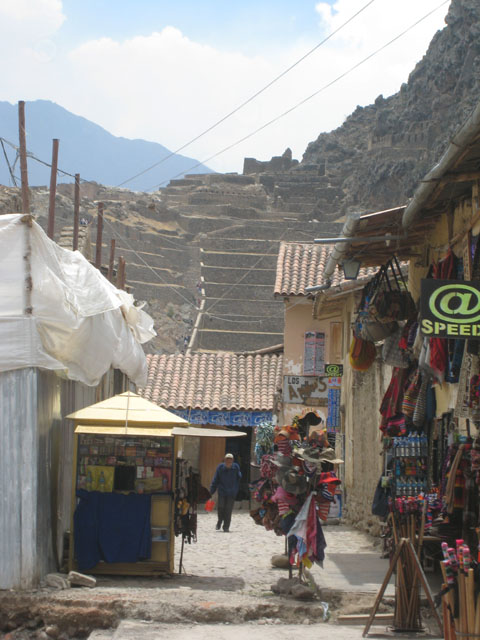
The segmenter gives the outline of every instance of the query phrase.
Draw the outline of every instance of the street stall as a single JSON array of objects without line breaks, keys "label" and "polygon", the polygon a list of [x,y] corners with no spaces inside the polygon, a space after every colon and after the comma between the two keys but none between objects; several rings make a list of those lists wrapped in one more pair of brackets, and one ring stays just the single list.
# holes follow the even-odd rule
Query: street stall
[{"label": "street stall", "polygon": [[293,568],[297,568],[301,577],[304,567],[309,568],[314,563],[323,566],[326,544],[321,523],[327,520],[331,505],[335,502],[335,494],[340,481],[333,469],[342,462],[328,442],[327,432],[320,427],[314,431],[306,428],[307,422],[301,423],[300,418],[294,420],[292,425],[280,427],[265,424],[257,426],[257,459],[260,465],[260,477],[252,486],[253,497],[260,505],[249,513],[256,523],[279,536],[285,536],[285,547],[291,574]]},{"label": "street stall", "polygon": [[[479,418],[479,316],[480,283],[473,280],[480,267],[480,257],[477,240],[467,233],[467,248],[459,257],[449,248],[426,269],[420,278],[418,312],[395,257],[382,267],[377,278],[366,286],[358,311],[350,354],[351,367],[365,370],[371,358],[365,355],[375,347],[374,343],[383,341],[382,358],[392,369],[391,379],[380,407],[380,426],[383,436],[385,468],[374,499],[373,512],[386,520],[385,535],[397,569],[394,629],[400,631],[419,631],[423,629],[420,617],[420,583],[426,583],[420,562],[433,571],[439,562],[444,582],[441,598],[445,638],[466,637],[475,638],[480,630],[479,582],[478,567],[480,540],[479,515],[480,459]],[[427,597],[432,597],[426,584]]]},{"label": "street stall", "polygon": [[127,392],[68,415],[75,423],[72,494],[72,511],[69,568],[96,574],[155,575],[174,572],[174,535],[182,535],[182,543],[196,541],[196,511],[200,484],[198,475],[188,461],[178,457],[184,437],[225,437],[225,430],[193,428],[182,418],[131,392]]}]

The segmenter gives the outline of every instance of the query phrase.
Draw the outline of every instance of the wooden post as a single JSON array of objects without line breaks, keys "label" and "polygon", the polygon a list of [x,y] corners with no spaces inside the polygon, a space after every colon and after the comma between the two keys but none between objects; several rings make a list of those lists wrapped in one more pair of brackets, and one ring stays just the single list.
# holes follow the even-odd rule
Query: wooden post
[{"label": "wooden post", "polygon": [[96,251],[96,256],[95,265],[99,270],[101,266],[102,252],[102,246],[103,224],[103,213],[104,207],[103,203],[99,202],[98,205],[97,228]]},{"label": "wooden post", "polygon": [[80,195],[80,174],[75,174],[74,197],[74,210],[73,233],[73,251],[78,250],[79,221]]},{"label": "wooden post", "polygon": [[109,264],[107,277],[110,282],[112,282],[113,278],[114,263],[115,253],[115,242],[116,242],[114,238],[111,239],[110,247],[110,251]]},{"label": "wooden post", "polygon": [[21,183],[22,205],[22,210],[24,214],[29,214],[30,212],[27,163],[26,146],[25,121],[25,101],[18,101],[19,128],[20,165],[21,173]]},{"label": "wooden post", "polygon": [[53,139],[52,150],[52,158],[50,182],[49,203],[48,225],[47,234],[50,239],[54,239],[55,211],[55,203],[57,180],[58,154],[59,139]]},{"label": "wooden post", "polygon": [[125,289],[126,272],[125,261],[124,257],[120,256],[118,260],[117,275],[117,280],[116,285],[118,289]]}]

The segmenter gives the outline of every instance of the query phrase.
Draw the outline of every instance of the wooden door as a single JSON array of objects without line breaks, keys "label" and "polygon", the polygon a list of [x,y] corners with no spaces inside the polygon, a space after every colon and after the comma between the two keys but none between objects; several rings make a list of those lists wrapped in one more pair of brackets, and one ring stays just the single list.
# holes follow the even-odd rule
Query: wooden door
[{"label": "wooden door", "polygon": [[211,483],[217,466],[223,461],[225,454],[226,439],[222,437],[200,437],[200,461],[199,465],[202,485],[208,489],[209,489]]}]

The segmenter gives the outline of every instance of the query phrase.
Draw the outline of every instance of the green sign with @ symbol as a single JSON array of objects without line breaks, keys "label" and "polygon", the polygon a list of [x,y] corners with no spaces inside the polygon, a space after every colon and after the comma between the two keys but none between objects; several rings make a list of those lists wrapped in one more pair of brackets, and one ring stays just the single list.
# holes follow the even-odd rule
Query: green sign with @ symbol
[{"label": "green sign with @ symbol", "polygon": [[480,339],[480,282],[475,281],[442,280],[432,279],[422,279],[421,284],[421,330],[423,335],[429,337],[468,339]]}]

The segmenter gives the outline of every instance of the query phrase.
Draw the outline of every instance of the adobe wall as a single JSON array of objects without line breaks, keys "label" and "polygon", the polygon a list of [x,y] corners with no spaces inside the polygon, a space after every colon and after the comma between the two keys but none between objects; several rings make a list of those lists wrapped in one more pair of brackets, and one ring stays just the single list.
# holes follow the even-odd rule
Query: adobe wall
[{"label": "adobe wall", "polygon": [[391,368],[378,359],[367,372],[353,371],[349,365],[344,368],[345,373],[342,391],[342,404],[345,408],[345,477],[346,501],[345,520],[350,524],[373,535],[380,535],[380,519],[370,513],[374,494],[379,479],[383,472],[383,462],[379,410],[381,402],[391,377]]}]

